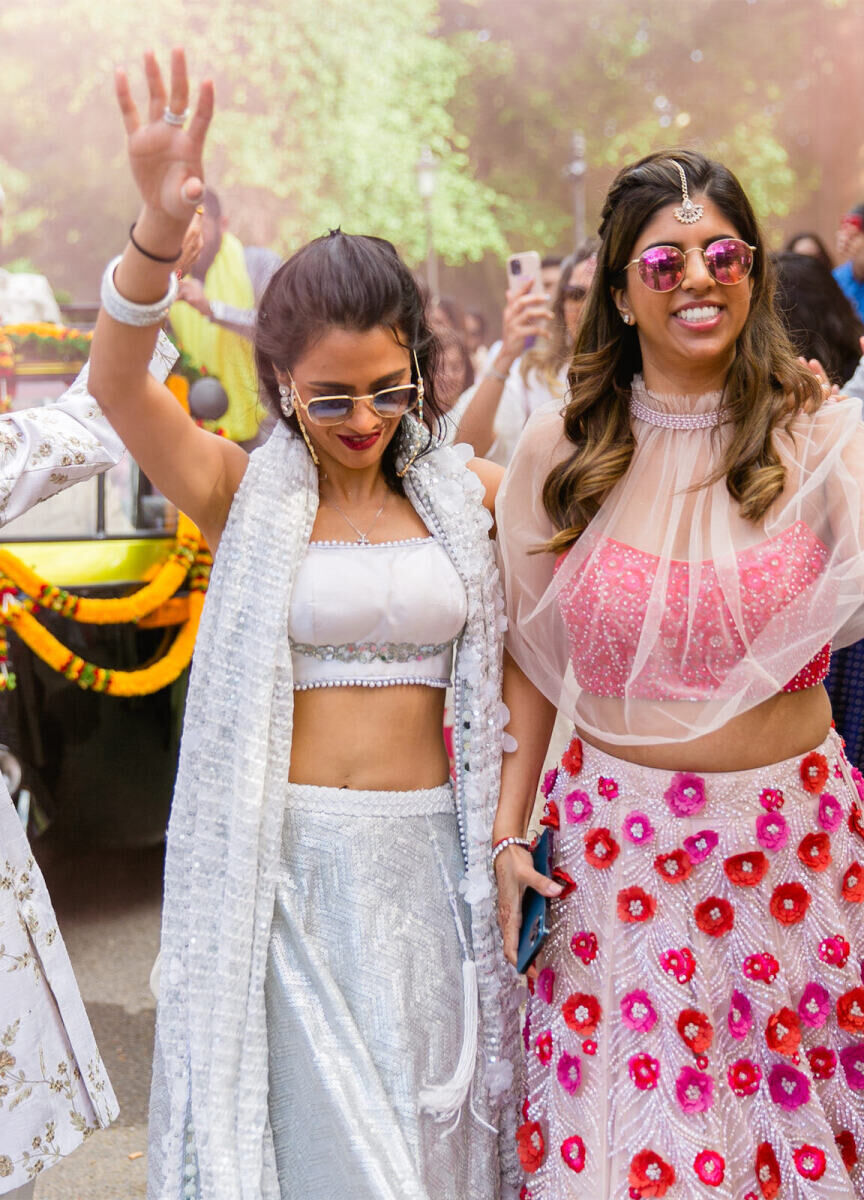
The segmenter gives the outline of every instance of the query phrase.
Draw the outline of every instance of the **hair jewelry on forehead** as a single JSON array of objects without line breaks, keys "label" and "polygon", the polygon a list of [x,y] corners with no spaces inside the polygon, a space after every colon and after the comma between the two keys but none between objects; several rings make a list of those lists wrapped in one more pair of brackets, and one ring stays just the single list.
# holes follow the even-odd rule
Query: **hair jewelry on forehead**
[{"label": "hair jewelry on forehead", "polygon": [[704,207],[693,203],[690,199],[685,171],[677,160],[672,160],[680,175],[682,191],[682,205],[673,209],[673,216],[680,222],[688,225],[699,221],[704,216]]}]

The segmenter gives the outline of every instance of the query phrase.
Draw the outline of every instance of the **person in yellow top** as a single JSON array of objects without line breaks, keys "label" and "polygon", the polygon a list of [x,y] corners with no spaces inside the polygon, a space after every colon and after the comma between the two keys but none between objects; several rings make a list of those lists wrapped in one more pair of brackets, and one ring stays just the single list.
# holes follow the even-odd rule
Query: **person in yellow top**
[{"label": "person in yellow top", "polygon": [[254,442],[264,412],[259,408],[251,339],[255,322],[257,305],[272,275],[281,264],[281,257],[265,247],[244,247],[236,236],[230,233],[217,195],[211,188],[204,192],[202,228],[203,247],[199,257],[179,286],[178,300],[170,309],[170,322],[181,346],[196,364],[221,381],[228,396],[228,409],[216,424],[227,437],[239,443]]}]

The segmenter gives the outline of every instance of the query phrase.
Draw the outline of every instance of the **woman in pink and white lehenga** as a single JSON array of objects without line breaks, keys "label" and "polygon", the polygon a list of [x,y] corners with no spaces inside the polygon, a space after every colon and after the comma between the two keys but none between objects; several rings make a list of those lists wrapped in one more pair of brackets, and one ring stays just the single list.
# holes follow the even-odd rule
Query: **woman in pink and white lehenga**
[{"label": "woman in pink and white lehenga", "polygon": [[[561,762],[542,782],[560,897],[551,902],[551,928],[525,1022],[528,1088],[518,1142],[530,1200],[726,1197],[730,1200],[847,1200],[864,1195],[864,935],[864,780],[845,758],[823,686],[830,650],[864,634],[864,431],[859,400],[823,398],[818,382],[798,363],[775,316],[764,242],[747,198],[728,169],[693,152],[653,155],[620,172],[603,211],[598,266],[570,375],[566,409],[536,414],[526,429],[499,496],[497,514],[511,629],[504,691],[518,748],[506,760],[495,840],[523,836],[556,707],[574,720],[574,736]],[[496,855],[500,917],[510,958],[516,949],[520,891],[533,877],[527,849],[511,843]]]}]

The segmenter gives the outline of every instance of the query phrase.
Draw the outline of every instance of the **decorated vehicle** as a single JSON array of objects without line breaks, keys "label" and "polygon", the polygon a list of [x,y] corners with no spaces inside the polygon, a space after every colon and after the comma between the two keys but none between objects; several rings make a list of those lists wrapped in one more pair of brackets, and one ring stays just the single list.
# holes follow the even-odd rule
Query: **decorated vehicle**
[{"label": "decorated vehicle", "polygon": [[[36,831],[50,824],[62,836],[103,843],[144,845],[161,841],[166,827],[178,751],[187,676],[209,576],[211,556],[197,528],[163,498],[128,457],[109,471],[56,495],[3,527],[0,549],[0,735],[21,767],[20,806]],[[62,391],[77,374],[89,348],[89,334],[55,332],[59,327],[14,326],[0,331],[0,386],[5,379],[5,403],[18,409],[42,402],[46,390]],[[187,408],[191,371],[169,376],[168,385]],[[202,394],[211,417],[216,381],[206,379]],[[76,352],[70,359],[46,357],[54,341],[59,355]],[[11,343],[14,369],[3,366]]]}]

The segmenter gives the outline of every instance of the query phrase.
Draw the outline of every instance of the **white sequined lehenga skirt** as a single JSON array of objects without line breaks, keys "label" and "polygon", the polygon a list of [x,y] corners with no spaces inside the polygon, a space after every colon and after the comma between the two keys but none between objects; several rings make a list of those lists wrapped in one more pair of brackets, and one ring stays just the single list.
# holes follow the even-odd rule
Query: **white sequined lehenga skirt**
[{"label": "white sequined lehenga skirt", "polygon": [[[497,1137],[473,1116],[469,1099],[454,1130],[418,1109],[418,1095],[425,1087],[449,1080],[459,1059],[463,1036],[462,947],[454,906],[465,937],[469,916],[457,889],[463,870],[451,787],[411,792],[371,792],[291,784],[284,821],[281,861],[266,980],[267,1021],[270,1059],[269,1105],[282,1200],[494,1200],[499,1195]],[[485,1118],[479,1096],[472,1097],[474,1110]]]},{"label": "white sequined lehenga skirt", "polygon": [[518,1142],[527,1181],[524,1200],[688,1200],[702,1196],[728,1200],[847,1200],[864,1196],[864,820],[864,781],[848,764],[834,732],[814,752],[757,770],[711,774],[675,773],[646,768],[608,756],[574,738],[557,769],[544,780],[545,822],[555,826],[555,866],[569,894],[551,904],[552,929],[524,1027],[529,1092]]}]

